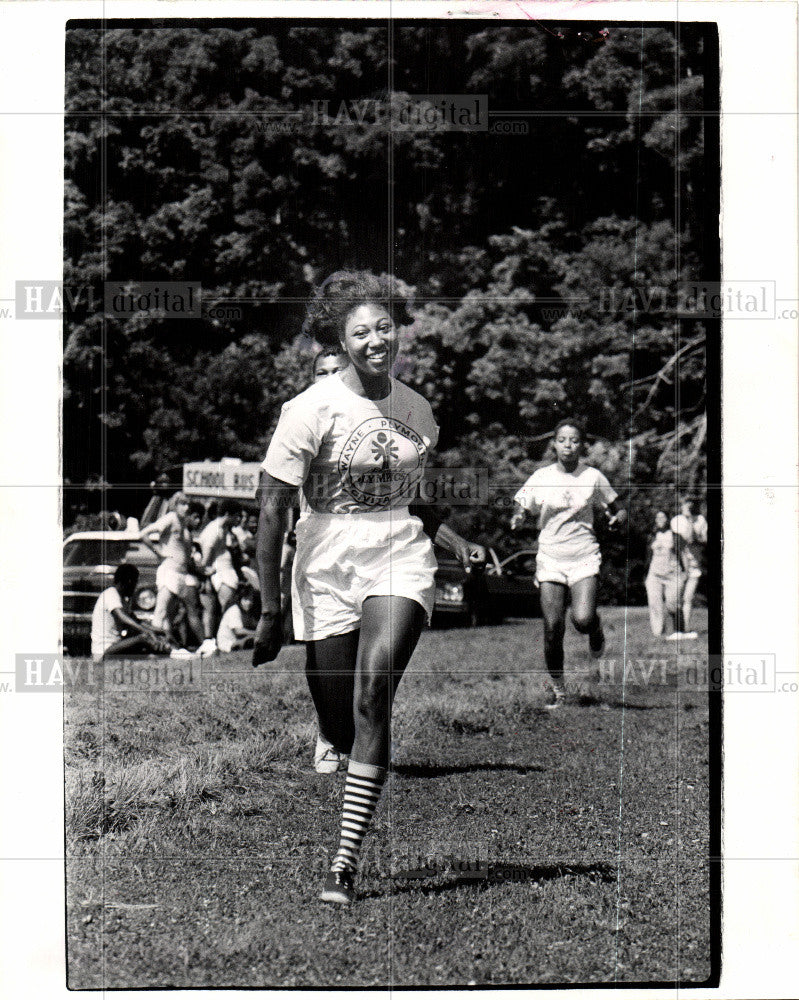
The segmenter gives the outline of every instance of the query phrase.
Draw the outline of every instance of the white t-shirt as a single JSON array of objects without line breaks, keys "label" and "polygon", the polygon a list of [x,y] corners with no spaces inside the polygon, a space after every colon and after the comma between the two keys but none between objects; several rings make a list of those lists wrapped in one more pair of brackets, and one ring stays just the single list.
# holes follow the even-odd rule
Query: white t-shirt
[{"label": "white t-shirt", "polygon": [[305,498],[313,511],[339,514],[346,513],[382,511],[407,506],[414,498],[429,452],[437,444],[438,432],[429,403],[415,391],[392,378],[389,396],[382,400],[370,400],[360,396],[344,385],[337,373],[314,384],[283,406],[279,421],[262,466],[273,478],[302,487]]},{"label": "white t-shirt", "polygon": [[237,639],[234,629],[244,629],[243,620],[241,611],[239,605],[234,603],[228,607],[221,619],[216,638],[218,649],[223,652],[231,652]]},{"label": "white t-shirt", "polygon": [[112,613],[113,611],[124,607],[122,599],[115,586],[111,586],[100,594],[94,606],[92,614],[91,637],[91,651],[94,658],[102,657],[106,650],[121,638],[121,633]]},{"label": "white t-shirt", "polygon": [[674,540],[674,533],[668,529],[663,531],[657,531],[651,543],[652,556],[649,571],[653,576],[671,576],[678,572],[680,567],[676,555]]},{"label": "white t-shirt", "polygon": [[617,495],[602,472],[592,467],[579,464],[573,473],[561,471],[556,463],[535,471],[513,499],[529,513],[538,514],[539,540],[539,551],[552,558],[569,560],[588,556],[599,550],[593,526],[594,509],[605,507],[616,499]]},{"label": "white t-shirt", "polygon": [[701,562],[701,545],[706,544],[707,538],[707,523],[703,515],[698,515],[694,520],[681,513],[672,518],[670,525],[671,530],[682,538],[684,543],[683,550],[684,563],[687,569],[699,567]]},{"label": "white t-shirt", "polygon": [[222,572],[234,569],[232,558],[228,545],[230,530],[224,527],[222,519],[216,518],[207,524],[198,537],[198,542],[201,547],[205,564],[212,567],[217,572]]}]

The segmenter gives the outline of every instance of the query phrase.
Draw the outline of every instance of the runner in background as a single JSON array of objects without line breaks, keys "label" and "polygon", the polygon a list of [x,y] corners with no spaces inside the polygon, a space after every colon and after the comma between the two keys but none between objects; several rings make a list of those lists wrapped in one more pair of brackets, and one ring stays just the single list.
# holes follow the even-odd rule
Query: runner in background
[{"label": "runner in background", "polygon": [[707,542],[707,520],[700,514],[695,516],[693,500],[683,496],[679,503],[679,513],[673,517],[670,526],[673,533],[681,538],[682,564],[686,574],[686,580],[682,598],[683,629],[677,637],[685,639],[697,639],[698,633],[689,629],[696,590],[702,575],[703,549]]},{"label": "runner in background", "polygon": [[651,631],[654,636],[659,637],[663,635],[666,613],[672,616],[674,627],[668,638],[673,639],[683,632],[681,600],[685,579],[680,558],[681,538],[670,529],[667,515],[662,510],[656,513],[654,529],[650,543],[651,557],[645,585],[649,610]]},{"label": "runner in background", "polygon": [[602,472],[582,462],[584,433],[580,425],[571,419],[560,421],[554,432],[555,463],[534,472],[514,498],[517,509],[510,520],[511,531],[521,528],[528,514],[536,515],[539,534],[536,561],[536,581],[540,590],[540,601],[544,624],[544,660],[551,679],[552,701],[548,707],[556,708],[565,698],[563,645],[567,600],[571,598],[571,617],[576,630],[588,636],[589,652],[598,659],[604,651],[605,637],[597,610],[598,578],[601,562],[601,554],[594,527],[594,513],[598,511],[610,513],[609,527],[626,521],[626,511],[616,507],[617,495]]}]

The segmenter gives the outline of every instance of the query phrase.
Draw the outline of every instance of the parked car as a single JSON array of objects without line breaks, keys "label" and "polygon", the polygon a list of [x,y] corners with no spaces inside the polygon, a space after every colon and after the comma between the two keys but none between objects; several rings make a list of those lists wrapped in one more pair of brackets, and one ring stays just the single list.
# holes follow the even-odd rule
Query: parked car
[{"label": "parked car", "polygon": [[482,598],[481,602],[483,618],[490,621],[501,621],[507,617],[540,617],[541,613],[538,588],[535,583],[536,560],[536,549],[521,550],[500,561],[494,549],[489,549],[489,559],[482,575]]},{"label": "parked car", "polygon": [[472,567],[468,570],[451,554],[437,547],[435,552],[438,563],[434,617],[438,622],[449,621],[464,625],[498,623],[508,617],[539,617],[541,613],[538,591],[535,581],[535,549],[522,550],[501,560],[494,549],[487,549],[488,559],[485,568]]},{"label": "parked car", "polygon": [[115,568],[124,561],[135,565],[139,571],[137,589],[132,600],[132,609],[136,617],[147,623],[151,622],[156,600],[155,578],[160,559],[153,549],[133,535],[122,531],[88,531],[71,534],[64,542],[63,559],[64,588],[63,603],[63,645],[66,652],[72,655],[83,655],[89,652],[92,612],[99,594],[113,583]]},{"label": "parked car", "polygon": [[436,593],[433,614],[434,623],[450,622],[467,626],[475,624],[477,620],[477,607],[474,597],[474,575],[471,569],[466,570],[458,558],[436,545],[435,552],[438,568],[435,575]]}]

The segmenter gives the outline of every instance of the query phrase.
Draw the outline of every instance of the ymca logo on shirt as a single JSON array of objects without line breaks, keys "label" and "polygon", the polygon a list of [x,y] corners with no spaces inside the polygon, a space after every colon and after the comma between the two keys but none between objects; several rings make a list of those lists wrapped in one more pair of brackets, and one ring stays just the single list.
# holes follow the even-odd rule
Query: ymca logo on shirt
[{"label": "ymca logo on shirt", "polygon": [[410,498],[422,474],[426,450],[425,442],[412,428],[393,418],[380,416],[366,419],[352,431],[342,447],[338,463],[338,469],[345,492],[360,503],[375,508],[384,507],[399,496],[406,495]]}]

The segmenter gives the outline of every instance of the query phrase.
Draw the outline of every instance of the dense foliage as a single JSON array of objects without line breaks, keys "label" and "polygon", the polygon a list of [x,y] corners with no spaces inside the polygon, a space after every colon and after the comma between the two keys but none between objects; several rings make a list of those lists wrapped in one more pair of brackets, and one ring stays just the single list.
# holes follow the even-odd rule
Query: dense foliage
[{"label": "dense foliage", "polygon": [[[594,25],[560,30],[546,24],[348,22],[344,25],[254,21],[98,28],[77,25],[67,33],[65,283],[100,290],[103,281],[199,281],[206,311],[202,319],[115,316],[82,298],[68,311],[65,342],[64,471],[67,484],[148,482],[156,471],[194,458],[260,458],[282,402],[308,380],[308,345],[301,335],[303,303],[315,281],[345,266],[394,273],[415,289],[418,319],[408,333],[402,377],[430,398],[442,429],[440,462],[489,468],[499,496],[541,462],[546,433],[564,413],[580,413],[596,441],[592,455],[621,487],[633,487],[639,551],[653,504],[673,504],[673,482],[702,485],[705,447],[704,330],[701,323],[674,319],[678,281],[703,279],[703,204],[718,175],[704,155],[702,108],[705,30],[700,26]],[[487,94],[492,126],[488,131],[394,130],[380,113],[390,95]],[[490,507],[455,511],[462,524],[495,542],[503,533],[504,515]],[[526,134],[495,131],[498,120],[526,125]]]}]

